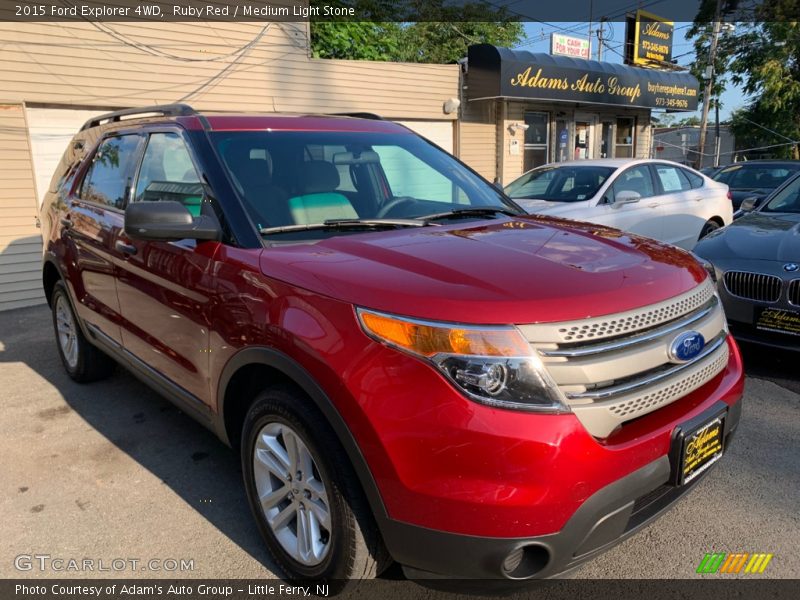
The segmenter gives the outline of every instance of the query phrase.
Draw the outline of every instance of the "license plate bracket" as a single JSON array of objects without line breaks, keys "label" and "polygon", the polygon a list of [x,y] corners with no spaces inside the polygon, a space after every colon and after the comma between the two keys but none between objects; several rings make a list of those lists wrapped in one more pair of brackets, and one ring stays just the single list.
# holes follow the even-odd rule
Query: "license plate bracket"
[{"label": "license plate bracket", "polygon": [[706,418],[699,422],[691,422],[683,425],[677,430],[673,441],[672,464],[672,484],[678,486],[688,484],[699,476],[721,458],[725,450],[724,445],[725,419],[728,411],[723,411],[711,417]]}]

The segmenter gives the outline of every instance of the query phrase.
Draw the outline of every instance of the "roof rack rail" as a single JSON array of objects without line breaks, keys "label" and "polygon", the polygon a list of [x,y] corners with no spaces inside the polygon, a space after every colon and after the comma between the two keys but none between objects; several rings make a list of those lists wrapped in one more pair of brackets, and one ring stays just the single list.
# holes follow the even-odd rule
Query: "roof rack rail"
[{"label": "roof rack rail", "polygon": [[384,120],[384,118],[378,114],[367,112],[346,112],[344,113],[332,113],[331,116],[340,116],[356,118],[364,119],[377,120]]},{"label": "roof rack rail", "polygon": [[97,126],[105,122],[120,122],[122,117],[151,114],[159,114],[165,116],[185,116],[196,115],[197,113],[192,107],[186,104],[171,104],[167,105],[159,105],[137,108],[125,109],[106,113],[90,119],[81,127],[81,131]]}]

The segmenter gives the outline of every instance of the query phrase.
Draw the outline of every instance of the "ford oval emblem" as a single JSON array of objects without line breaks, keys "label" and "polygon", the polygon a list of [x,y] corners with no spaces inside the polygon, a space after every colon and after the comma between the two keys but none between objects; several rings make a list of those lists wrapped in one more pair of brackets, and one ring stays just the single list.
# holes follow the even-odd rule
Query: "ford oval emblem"
[{"label": "ford oval emblem", "polygon": [[705,346],[705,341],[704,337],[701,333],[692,330],[684,332],[677,336],[669,345],[668,352],[670,360],[675,363],[685,363],[690,361],[699,355]]},{"label": "ford oval emblem", "polygon": [[797,263],[788,263],[783,265],[783,269],[788,272],[797,272],[800,267]]}]

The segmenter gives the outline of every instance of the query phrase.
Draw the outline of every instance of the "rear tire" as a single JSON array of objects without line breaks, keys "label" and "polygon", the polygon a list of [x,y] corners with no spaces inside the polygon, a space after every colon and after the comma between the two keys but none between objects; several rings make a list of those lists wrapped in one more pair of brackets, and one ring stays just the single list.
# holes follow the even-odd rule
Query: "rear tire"
[{"label": "rear tire", "polygon": [[708,220],[704,225],[701,231],[700,235],[698,239],[702,239],[707,236],[707,235],[712,232],[722,227],[718,222],[713,220]]},{"label": "rear tire", "polygon": [[241,455],[246,494],[260,532],[274,560],[288,578],[325,582],[339,589],[349,580],[375,578],[389,563],[388,556],[371,512],[344,450],[327,422],[301,391],[291,386],[276,386],[260,393],[250,407],[243,426]]},{"label": "rear tire", "polygon": [[88,342],[84,336],[72,306],[65,285],[60,281],[55,284],[51,298],[52,316],[58,352],[65,369],[70,377],[77,382],[85,383],[102,379],[107,377],[113,372],[115,365],[114,361],[100,350]]}]

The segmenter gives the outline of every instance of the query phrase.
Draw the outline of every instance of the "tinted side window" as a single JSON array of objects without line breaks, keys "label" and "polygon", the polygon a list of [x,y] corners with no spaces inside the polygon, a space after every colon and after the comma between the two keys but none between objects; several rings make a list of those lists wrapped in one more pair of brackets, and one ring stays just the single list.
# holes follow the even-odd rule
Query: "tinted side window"
[{"label": "tinted side window", "polygon": [[654,195],[653,183],[648,165],[638,165],[627,170],[622,173],[613,184],[613,198],[621,191],[632,191],[637,192],[643,198],[650,197]]},{"label": "tinted side window", "polygon": [[667,165],[655,165],[655,169],[663,191],[666,194],[675,193],[683,191],[688,191],[691,187],[689,182],[680,169]]},{"label": "tinted side window", "polygon": [[131,185],[132,169],[140,139],[137,134],[109,138],[102,142],[92,160],[92,163],[81,185],[80,198],[86,201],[119,209],[124,209],[126,203],[127,193]]},{"label": "tinted side window", "polygon": [[174,133],[153,133],[149,138],[138,177],[135,196],[136,201],[177,201],[183,203],[194,216],[198,216],[200,212],[204,191],[198,174],[191,159],[187,148],[181,137]]},{"label": "tinted side window", "polygon": [[692,189],[696,189],[702,187],[704,184],[704,179],[699,175],[685,169],[680,169],[681,173],[687,178],[690,184]]}]

